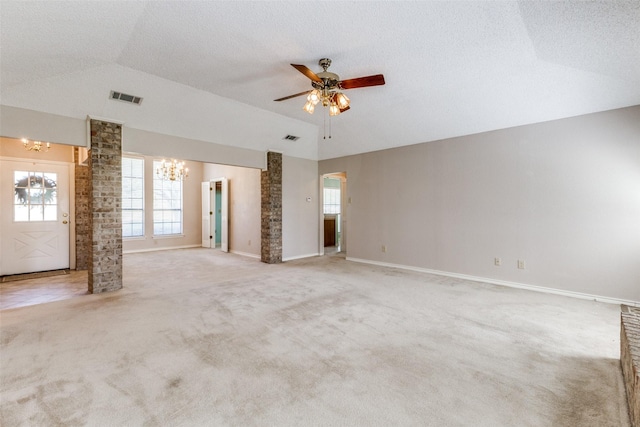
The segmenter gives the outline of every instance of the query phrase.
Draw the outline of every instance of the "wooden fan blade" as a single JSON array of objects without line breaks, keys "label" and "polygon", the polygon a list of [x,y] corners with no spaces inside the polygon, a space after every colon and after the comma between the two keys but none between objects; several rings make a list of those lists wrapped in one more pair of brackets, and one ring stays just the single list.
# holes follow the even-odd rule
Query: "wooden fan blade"
[{"label": "wooden fan blade", "polygon": [[312,90],[307,90],[309,91],[306,91],[292,95],[287,96],[285,97],[274,100],[275,101],[281,101],[289,99],[300,96],[309,94]]},{"label": "wooden fan blade", "polygon": [[340,87],[343,89],[349,89],[381,85],[385,85],[384,75],[380,74],[351,79],[344,80],[340,82]]},{"label": "wooden fan blade", "polygon": [[312,71],[307,67],[303,65],[293,64],[289,64],[292,66],[311,80],[316,81],[314,82],[322,83],[322,80]]},{"label": "wooden fan blade", "polygon": [[347,108],[341,109],[340,108],[340,113],[342,113],[350,109],[350,106],[345,107]]}]

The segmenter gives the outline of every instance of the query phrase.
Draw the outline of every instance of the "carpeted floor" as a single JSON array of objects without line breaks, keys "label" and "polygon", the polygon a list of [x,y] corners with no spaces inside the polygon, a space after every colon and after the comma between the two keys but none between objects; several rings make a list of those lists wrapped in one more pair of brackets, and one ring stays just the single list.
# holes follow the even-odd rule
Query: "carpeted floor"
[{"label": "carpeted floor", "polygon": [[221,425],[250,426],[629,426],[619,361],[619,306],[611,305],[345,261],[340,255],[299,260],[277,265],[266,265],[254,260],[203,248],[125,255],[124,290],[1,311],[0,426],[144,425],[175,426]]}]

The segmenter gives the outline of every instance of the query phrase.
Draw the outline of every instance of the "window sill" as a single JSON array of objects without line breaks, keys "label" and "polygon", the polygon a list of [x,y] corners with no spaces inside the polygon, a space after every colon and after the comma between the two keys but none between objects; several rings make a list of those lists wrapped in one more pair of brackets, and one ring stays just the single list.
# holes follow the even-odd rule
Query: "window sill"
[{"label": "window sill", "polygon": [[153,234],[152,239],[160,239],[158,240],[165,239],[183,238],[186,236],[183,234],[173,234],[169,235],[154,235]]}]

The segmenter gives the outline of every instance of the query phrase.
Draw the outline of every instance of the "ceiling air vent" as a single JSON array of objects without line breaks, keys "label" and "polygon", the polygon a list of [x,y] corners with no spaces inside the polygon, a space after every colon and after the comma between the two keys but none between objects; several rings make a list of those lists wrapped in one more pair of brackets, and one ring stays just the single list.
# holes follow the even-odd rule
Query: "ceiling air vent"
[{"label": "ceiling air vent", "polygon": [[110,99],[120,100],[121,101],[138,105],[142,104],[141,103],[143,98],[132,95],[126,94],[119,92],[115,91],[111,91],[110,95]]},{"label": "ceiling air vent", "polygon": [[292,135],[287,135],[283,138],[284,140],[297,141],[299,138],[300,140],[300,137]]}]

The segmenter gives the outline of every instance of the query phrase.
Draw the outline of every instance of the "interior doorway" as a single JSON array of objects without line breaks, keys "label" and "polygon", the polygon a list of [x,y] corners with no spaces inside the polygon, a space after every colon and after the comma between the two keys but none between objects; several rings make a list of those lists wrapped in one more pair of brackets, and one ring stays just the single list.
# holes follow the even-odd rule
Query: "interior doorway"
[{"label": "interior doorway", "polygon": [[55,162],[28,162],[8,160],[1,160],[0,165],[1,178],[0,197],[2,208],[0,215],[1,246],[2,254],[0,258],[0,276],[64,269],[70,269],[70,229],[71,225],[70,206],[70,174],[69,165]]},{"label": "interior doorway", "polygon": [[322,201],[321,205],[322,209],[321,222],[320,226],[322,231],[321,235],[322,239],[322,245],[321,252],[326,254],[331,253],[346,252],[347,241],[346,237],[347,225],[347,199],[346,195],[347,181],[346,172],[338,172],[323,175],[321,180],[322,190]]},{"label": "interior doorway", "polygon": [[202,182],[202,247],[209,248],[217,248],[225,252],[229,252],[228,233],[228,179],[223,177],[208,181]]}]

